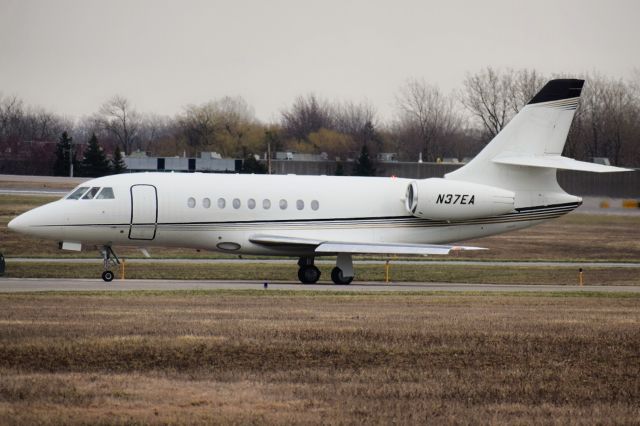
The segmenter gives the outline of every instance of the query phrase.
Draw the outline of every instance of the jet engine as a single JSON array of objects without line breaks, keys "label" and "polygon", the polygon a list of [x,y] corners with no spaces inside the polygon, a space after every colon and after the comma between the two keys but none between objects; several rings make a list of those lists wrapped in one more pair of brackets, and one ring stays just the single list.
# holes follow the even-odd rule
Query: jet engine
[{"label": "jet engine", "polygon": [[514,192],[491,186],[461,181],[457,181],[438,178],[430,178],[428,179],[412,181],[408,186],[406,191],[405,202],[406,209],[414,216],[427,219],[440,220],[461,220],[487,217],[511,212],[514,208],[515,198]]}]

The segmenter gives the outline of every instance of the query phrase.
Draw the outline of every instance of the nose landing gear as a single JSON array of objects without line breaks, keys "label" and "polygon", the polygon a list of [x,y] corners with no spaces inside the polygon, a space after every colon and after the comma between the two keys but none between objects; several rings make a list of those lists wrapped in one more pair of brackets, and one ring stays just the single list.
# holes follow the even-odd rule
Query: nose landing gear
[{"label": "nose landing gear", "polygon": [[104,267],[104,271],[102,274],[102,279],[106,282],[111,282],[114,278],[114,273],[110,270],[109,270],[111,266],[116,267],[120,264],[119,258],[117,256],[110,246],[103,246],[101,253],[103,257]]},{"label": "nose landing gear", "polygon": [[106,282],[110,282],[112,281],[114,277],[114,273],[112,271],[108,270],[102,273],[102,279]]}]

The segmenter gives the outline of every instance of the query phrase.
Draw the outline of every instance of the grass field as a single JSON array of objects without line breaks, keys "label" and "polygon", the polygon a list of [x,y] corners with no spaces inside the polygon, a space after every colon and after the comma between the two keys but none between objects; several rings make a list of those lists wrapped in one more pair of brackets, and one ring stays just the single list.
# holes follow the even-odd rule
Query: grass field
[{"label": "grass field", "polygon": [[[508,260],[596,261],[638,261],[640,257],[640,216],[616,216],[569,214],[559,219],[531,228],[491,237],[466,242],[466,244],[490,248],[486,251],[472,252],[445,257],[436,257],[440,259]],[[78,253],[58,250],[56,242],[26,237],[7,230],[6,225],[10,219],[27,210],[51,201],[50,197],[0,195],[0,251],[7,257],[97,257],[97,252],[88,250]],[[187,249],[153,248],[149,250],[155,258],[228,258],[232,255],[202,252]],[[118,254],[126,258],[142,257],[139,251],[129,248],[117,248]]]},{"label": "grass field", "polygon": [[4,424],[274,423],[341,424],[508,423],[633,424],[640,418],[640,301],[639,297],[583,297],[412,295],[333,295],[237,292],[157,293],[132,293],[122,294],[53,295],[48,294],[0,295],[0,422]]}]

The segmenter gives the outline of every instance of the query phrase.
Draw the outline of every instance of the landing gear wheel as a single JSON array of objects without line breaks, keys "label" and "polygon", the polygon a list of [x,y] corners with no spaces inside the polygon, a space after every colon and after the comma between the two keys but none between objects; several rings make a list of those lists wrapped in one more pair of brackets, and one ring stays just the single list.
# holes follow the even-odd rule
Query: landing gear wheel
[{"label": "landing gear wheel", "polygon": [[335,284],[342,285],[346,285],[350,284],[353,280],[353,276],[349,277],[345,277],[343,276],[343,272],[340,268],[336,267],[335,266],[332,270],[331,275],[332,280]]},{"label": "landing gear wheel", "polygon": [[319,269],[313,265],[306,265],[308,266],[303,266],[299,268],[298,275],[299,280],[304,284],[315,284],[319,279],[321,273]]},{"label": "landing gear wheel", "polygon": [[118,258],[110,246],[106,245],[102,247],[101,253],[103,258],[104,273],[103,271],[102,275],[102,279],[106,282],[111,282],[114,278],[114,273],[108,268],[113,267],[117,267],[120,263]]},{"label": "landing gear wheel", "polygon": [[111,282],[114,278],[114,273],[111,271],[107,270],[102,273],[102,279],[106,282]]}]

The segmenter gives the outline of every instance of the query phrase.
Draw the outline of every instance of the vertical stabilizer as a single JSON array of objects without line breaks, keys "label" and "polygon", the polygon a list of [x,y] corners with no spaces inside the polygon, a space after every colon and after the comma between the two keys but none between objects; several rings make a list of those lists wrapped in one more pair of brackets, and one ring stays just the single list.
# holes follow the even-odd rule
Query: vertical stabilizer
[{"label": "vertical stabilizer", "polygon": [[500,162],[501,158],[535,159],[560,157],[577,107],[584,80],[572,79],[557,79],[549,81],[507,125],[471,162],[459,169],[446,175],[446,179],[459,180],[495,186],[514,191],[521,204],[558,202],[565,194],[556,181],[556,166],[526,166],[512,162]]}]

